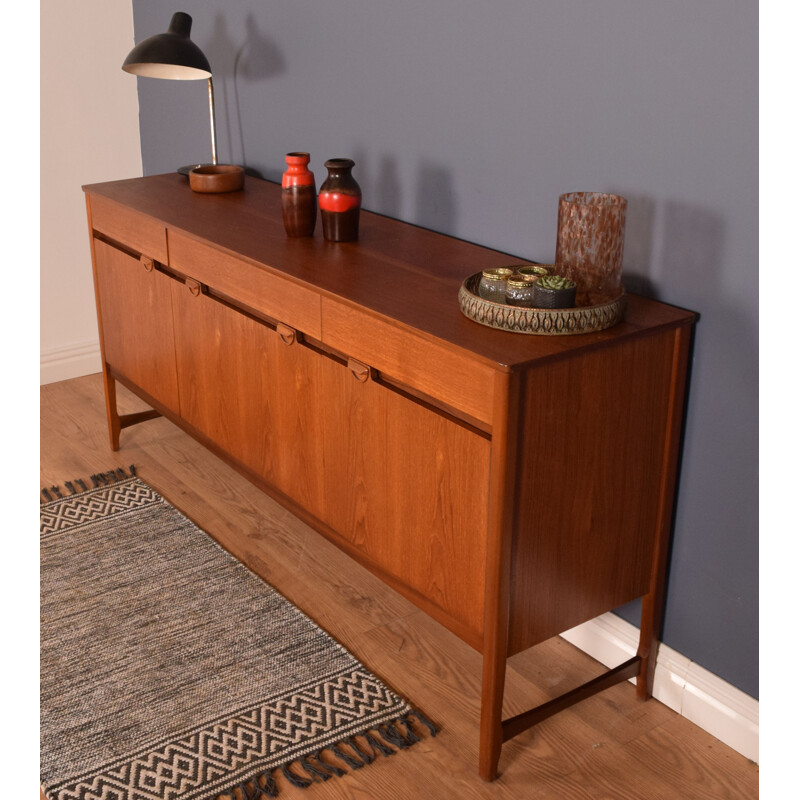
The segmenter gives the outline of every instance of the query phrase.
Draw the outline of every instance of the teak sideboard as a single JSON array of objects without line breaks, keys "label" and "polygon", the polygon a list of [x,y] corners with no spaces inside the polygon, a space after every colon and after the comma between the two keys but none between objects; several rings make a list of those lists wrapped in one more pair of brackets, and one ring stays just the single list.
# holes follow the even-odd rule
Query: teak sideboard
[{"label": "teak sideboard", "polygon": [[[663,608],[663,590],[680,442],[690,342],[696,314],[630,294],[624,322],[601,332],[561,336],[526,335],[491,329],[465,318],[457,303],[458,288],[467,275],[521,259],[364,211],[359,242],[328,243],[321,236],[290,239],[283,230],[279,185],[247,177],[244,190],[227,194],[194,194],[184,176],[176,173],[85,186],[99,321],[111,447],[118,450],[121,429],[160,414],[172,420],[484,656],[479,771],[486,781],[496,778],[502,742],[582,698],[636,675],[639,696],[650,696]],[[561,697],[510,719],[501,719],[507,657],[641,596],[641,639],[637,656]],[[114,400],[117,380],[147,402],[153,410],[120,417]]]}]

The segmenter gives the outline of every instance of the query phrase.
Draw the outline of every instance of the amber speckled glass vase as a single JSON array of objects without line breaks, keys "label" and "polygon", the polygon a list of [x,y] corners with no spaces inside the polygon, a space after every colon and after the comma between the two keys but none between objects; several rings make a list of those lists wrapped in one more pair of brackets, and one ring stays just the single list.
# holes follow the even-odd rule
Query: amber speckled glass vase
[{"label": "amber speckled glass vase", "polygon": [[595,305],[616,299],[623,291],[621,277],[627,202],[624,198],[616,195],[594,192],[571,192],[559,196],[557,245],[555,259],[558,272],[574,281],[577,285],[576,303],[580,306]]}]

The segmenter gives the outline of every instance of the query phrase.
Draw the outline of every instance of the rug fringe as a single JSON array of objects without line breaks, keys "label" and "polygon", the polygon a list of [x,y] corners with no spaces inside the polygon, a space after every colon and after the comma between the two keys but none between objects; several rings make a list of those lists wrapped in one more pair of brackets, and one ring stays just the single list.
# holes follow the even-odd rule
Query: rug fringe
[{"label": "rug fringe", "polygon": [[106,472],[91,474],[88,479],[91,483],[91,488],[82,478],[65,481],[63,486],[54,486],[46,487],[41,490],[40,505],[60,499],[66,496],[80,494],[90,489],[112,484],[131,477],[136,477],[136,470],[134,465],[129,465],[127,473],[124,468],[116,468]]},{"label": "rug fringe", "polygon": [[[420,736],[412,727],[412,717],[435,738],[439,730],[433,723],[417,710],[411,710],[400,717],[348,737],[337,743],[325,746],[321,750],[298,757],[270,770],[255,775],[245,781],[232,786],[219,794],[237,798],[235,790],[239,790],[241,800],[260,800],[276,798],[280,794],[275,778],[279,772],[290,785],[300,788],[307,788],[315,783],[325,782],[333,777],[342,777],[348,774],[347,770],[322,759],[322,755],[327,751],[352,770],[359,769],[373,762],[378,755],[392,756],[400,749],[405,749],[422,740]],[[356,737],[362,738],[367,744],[370,751],[365,750]]]}]

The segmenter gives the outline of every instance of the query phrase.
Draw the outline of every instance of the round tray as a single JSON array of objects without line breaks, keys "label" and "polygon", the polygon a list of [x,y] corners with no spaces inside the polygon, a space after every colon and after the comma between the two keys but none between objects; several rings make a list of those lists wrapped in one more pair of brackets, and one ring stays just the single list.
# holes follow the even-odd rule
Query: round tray
[{"label": "round tray", "polygon": [[602,330],[621,322],[624,316],[626,298],[624,291],[615,299],[603,304],[560,309],[527,308],[511,306],[483,299],[476,293],[482,273],[476,273],[465,280],[460,288],[458,298],[461,312],[473,321],[494,328],[513,332],[537,335],[564,335],[579,334]]}]

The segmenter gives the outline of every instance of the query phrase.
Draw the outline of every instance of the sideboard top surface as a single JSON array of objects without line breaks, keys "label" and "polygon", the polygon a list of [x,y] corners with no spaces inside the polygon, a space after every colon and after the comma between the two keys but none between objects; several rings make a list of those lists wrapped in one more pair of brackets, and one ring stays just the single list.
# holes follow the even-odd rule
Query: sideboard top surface
[{"label": "sideboard top surface", "polygon": [[512,333],[488,328],[468,319],[460,312],[457,296],[462,280],[485,268],[525,262],[520,258],[363,210],[358,242],[330,243],[323,239],[319,221],[314,237],[290,238],[284,232],[280,204],[281,190],[279,184],[248,177],[243,191],[221,194],[193,193],[185,176],[172,173],[83,186],[85,192],[101,196],[159,220],[168,227],[219,247],[260,266],[319,290],[323,294],[366,308],[422,334],[461,348],[481,359],[505,368],[513,368],[657,329],[685,324],[695,319],[695,313],[630,294],[624,322],[601,332],[563,336],[541,336]]}]

